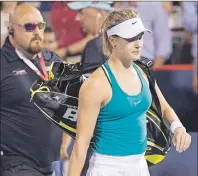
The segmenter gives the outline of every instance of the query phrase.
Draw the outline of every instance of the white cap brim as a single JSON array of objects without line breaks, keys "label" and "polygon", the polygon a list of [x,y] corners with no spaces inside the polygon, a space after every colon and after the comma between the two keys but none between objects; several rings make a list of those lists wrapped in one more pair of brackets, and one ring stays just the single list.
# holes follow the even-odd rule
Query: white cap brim
[{"label": "white cap brim", "polygon": [[138,35],[143,32],[148,32],[153,33],[150,30],[146,29],[142,23],[141,19],[139,18],[133,18],[128,20],[127,20],[115,26],[110,29],[107,30],[107,33],[108,37],[113,35],[117,35],[123,38],[128,39],[132,38]]}]

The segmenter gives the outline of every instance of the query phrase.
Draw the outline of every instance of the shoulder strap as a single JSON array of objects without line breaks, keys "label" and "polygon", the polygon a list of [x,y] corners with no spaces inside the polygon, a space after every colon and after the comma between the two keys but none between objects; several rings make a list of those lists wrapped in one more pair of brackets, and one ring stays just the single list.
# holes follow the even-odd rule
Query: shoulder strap
[{"label": "shoulder strap", "polygon": [[136,64],[141,67],[144,72],[147,76],[148,77],[150,90],[152,94],[154,102],[153,100],[154,105],[153,103],[153,105],[154,109],[159,116],[162,117],[161,106],[155,89],[155,82],[156,82],[153,70],[152,69],[153,63],[154,62],[145,57],[141,57],[141,59],[137,61],[135,61]]},{"label": "shoulder strap", "polygon": [[112,85],[110,77],[106,68],[105,64],[104,63],[101,67],[103,70],[112,88]]},{"label": "shoulder strap", "polygon": [[141,67],[147,76],[149,75],[150,78],[153,85],[155,85],[155,79],[154,74],[152,69],[153,63],[154,62],[145,57],[141,57],[140,60],[135,61],[136,64]]}]

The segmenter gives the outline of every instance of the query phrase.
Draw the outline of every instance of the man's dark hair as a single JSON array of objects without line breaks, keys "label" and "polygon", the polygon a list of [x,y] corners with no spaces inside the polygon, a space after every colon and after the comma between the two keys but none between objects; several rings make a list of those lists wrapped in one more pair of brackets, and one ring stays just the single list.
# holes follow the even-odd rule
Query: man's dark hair
[{"label": "man's dark hair", "polygon": [[57,40],[58,38],[56,31],[51,27],[50,26],[46,26],[45,31],[44,29],[44,33],[54,33],[56,37]]}]

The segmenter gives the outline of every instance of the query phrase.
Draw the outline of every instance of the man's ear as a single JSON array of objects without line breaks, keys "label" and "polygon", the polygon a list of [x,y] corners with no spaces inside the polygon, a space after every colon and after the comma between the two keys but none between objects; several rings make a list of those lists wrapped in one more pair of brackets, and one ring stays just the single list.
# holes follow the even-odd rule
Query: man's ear
[{"label": "man's ear", "polygon": [[7,27],[9,35],[13,37],[14,37],[14,30],[12,26],[12,24],[8,24],[10,25]]}]

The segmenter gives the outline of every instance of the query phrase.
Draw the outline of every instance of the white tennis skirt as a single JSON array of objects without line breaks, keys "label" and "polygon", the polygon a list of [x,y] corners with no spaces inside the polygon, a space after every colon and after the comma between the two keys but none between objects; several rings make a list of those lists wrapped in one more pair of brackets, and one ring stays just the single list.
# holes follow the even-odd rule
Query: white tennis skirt
[{"label": "white tennis skirt", "polygon": [[121,157],[104,155],[100,154],[94,152],[89,162],[89,167],[86,176],[150,176],[148,168],[147,163],[144,156],[145,153],[136,155],[127,156]]}]

